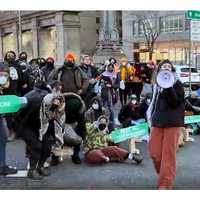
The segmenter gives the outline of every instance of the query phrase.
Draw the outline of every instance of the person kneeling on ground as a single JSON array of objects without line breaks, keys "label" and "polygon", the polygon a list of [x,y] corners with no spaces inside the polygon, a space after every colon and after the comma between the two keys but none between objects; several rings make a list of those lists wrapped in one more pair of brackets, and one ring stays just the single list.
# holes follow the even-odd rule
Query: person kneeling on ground
[{"label": "person kneeling on ground", "polygon": [[117,146],[109,146],[109,142],[113,142],[112,141],[108,133],[108,118],[105,116],[100,116],[96,125],[95,124],[87,123],[86,126],[87,131],[86,138],[84,144],[85,159],[87,163],[94,164],[101,164],[111,162],[120,162],[127,160],[127,159],[136,161],[138,164],[141,163],[142,159],[136,154],[130,153],[126,150]]}]

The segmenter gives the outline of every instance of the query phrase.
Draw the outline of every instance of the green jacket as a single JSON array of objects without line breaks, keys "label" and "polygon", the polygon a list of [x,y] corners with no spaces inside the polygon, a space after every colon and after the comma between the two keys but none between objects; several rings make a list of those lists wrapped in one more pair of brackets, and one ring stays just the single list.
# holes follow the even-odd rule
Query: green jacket
[{"label": "green jacket", "polygon": [[98,132],[98,130],[93,126],[94,125],[90,123],[86,123],[86,129],[87,133],[86,134],[86,138],[84,144],[84,149],[85,153],[86,153],[91,150],[98,149],[100,149],[104,148],[108,146],[108,142],[112,140],[110,139],[109,135]]}]

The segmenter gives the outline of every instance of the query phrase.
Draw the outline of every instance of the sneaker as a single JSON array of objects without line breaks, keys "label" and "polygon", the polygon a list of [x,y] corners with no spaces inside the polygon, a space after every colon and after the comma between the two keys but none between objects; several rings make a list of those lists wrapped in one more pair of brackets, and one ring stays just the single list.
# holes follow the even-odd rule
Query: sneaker
[{"label": "sneaker", "polygon": [[141,154],[139,154],[133,153],[133,158],[132,159],[138,164],[140,164],[142,162],[143,158]]},{"label": "sneaker", "polygon": [[40,175],[37,170],[29,170],[28,172],[28,176],[27,174],[28,178],[30,178],[36,180],[40,180],[44,177],[40,176]]},{"label": "sneaker", "polygon": [[40,175],[45,176],[50,176],[50,172],[49,168],[41,167],[37,169]]},{"label": "sneaker", "polygon": [[17,169],[10,166],[3,166],[5,167],[1,167],[0,170],[0,175],[6,175],[15,174],[19,171]]},{"label": "sneaker", "polygon": [[81,164],[82,162],[79,156],[74,156],[73,154],[72,158],[72,162],[75,164]]}]

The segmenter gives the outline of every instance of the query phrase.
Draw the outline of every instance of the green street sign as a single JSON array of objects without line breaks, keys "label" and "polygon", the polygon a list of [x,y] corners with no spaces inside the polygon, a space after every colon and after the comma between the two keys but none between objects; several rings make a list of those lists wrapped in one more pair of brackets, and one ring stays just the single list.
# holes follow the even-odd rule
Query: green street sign
[{"label": "green street sign", "polygon": [[187,18],[190,19],[196,20],[200,20],[200,11],[189,10],[188,12],[187,10]]},{"label": "green street sign", "polygon": [[0,114],[10,113],[14,113],[18,111],[19,111],[19,110],[23,105],[27,103],[25,99],[26,98],[20,97],[18,97],[14,95],[3,95],[1,96],[0,97]]},{"label": "green street sign", "polygon": [[118,143],[124,141],[128,139],[135,138],[140,138],[142,136],[148,135],[148,124],[146,123],[141,123],[143,124],[138,124],[140,125],[133,126],[126,128],[114,130],[110,135],[111,139],[114,143]]}]

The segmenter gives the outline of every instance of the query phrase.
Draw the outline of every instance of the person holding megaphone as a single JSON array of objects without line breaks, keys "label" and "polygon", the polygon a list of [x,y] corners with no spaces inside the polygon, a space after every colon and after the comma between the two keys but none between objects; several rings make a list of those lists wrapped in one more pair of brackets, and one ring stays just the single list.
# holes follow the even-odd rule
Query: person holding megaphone
[{"label": "person holding megaphone", "polygon": [[154,166],[159,177],[157,184],[157,189],[172,189],[174,180],[176,175],[176,153],[178,142],[179,135],[180,131],[180,127],[184,127],[184,89],[182,83],[178,80],[177,75],[174,68],[172,63],[168,60],[163,60],[158,66],[157,73],[155,77],[156,79],[153,92],[153,97],[150,105],[147,112],[147,118],[150,125],[151,129],[149,144],[149,149],[150,155],[153,161]]}]

